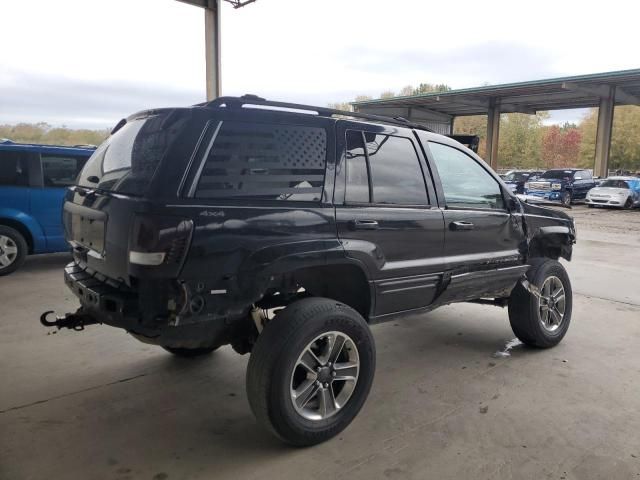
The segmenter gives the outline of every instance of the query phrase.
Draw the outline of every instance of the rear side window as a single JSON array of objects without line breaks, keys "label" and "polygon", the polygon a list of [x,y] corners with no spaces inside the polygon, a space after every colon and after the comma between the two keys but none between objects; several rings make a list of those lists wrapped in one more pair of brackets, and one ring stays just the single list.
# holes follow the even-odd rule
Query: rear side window
[{"label": "rear side window", "polygon": [[79,173],[87,158],[72,156],[41,154],[44,187],[65,187],[74,184]]},{"label": "rear side window", "polygon": [[27,156],[24,152],[10,151],[0,151],[0,185],[7,186],[29,186],[29,181]]},{"label": "rear side window", "polygon": [[413,143],[409,138],[355,131],[347,131],[346,138],[346,183],[345,202],[350,203],[365,203],[407,205],[428,205],[428,198],[420,161]]},{"label": "rear side window", "polygon": [[186,120],[173,113],[163,113],[129,121],[102,143],[90,158],[81,173],[78,184],[90,188],[99,188],[132,195],[143,195],[147,190],[158,166],[184,127]]},{"label": "rear side window", "polygon": [[292,125],[282,125],[230,122],[223,122],[206,154],[206,158],[195,192],[197,198],[270,200],[291,201],[320,201],[323,192],[327,149],[327,135],[323,128]]}]

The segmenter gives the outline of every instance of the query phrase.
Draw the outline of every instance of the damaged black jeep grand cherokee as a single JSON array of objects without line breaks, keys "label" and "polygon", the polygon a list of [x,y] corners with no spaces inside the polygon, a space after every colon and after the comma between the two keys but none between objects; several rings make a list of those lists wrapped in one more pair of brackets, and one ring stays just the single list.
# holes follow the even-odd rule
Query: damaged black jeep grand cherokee
[{"label": "damaged black jeep grand cherokee", "polygon": [[310,445],[329,439],[345,428],[360,411],[372,384],[376,360],[370,325],[408,313],[425,312],[453,302],[475,302],[507,306],[512,329],[525,344],[543,348],[557,345],[568,330],[572,307],[571,284],[559,258],[570,259],[575,236],[573,220],[562,212],[520,202],[478,156],[454,140],[403,120],[269,101],[254,96],[228,97],[194,107],[143,111],[118,123],[111,136],[97,149],[66,196],[63,215],[67,239],[73,248],[74,261],[65,268],[65,281],[80,301],[80,310],[54,320],[40,319],[46,325],[79,329],[96,322],[124,329],[140,340],[185,357],[203,355],[229,343],[238,353],[251,353],[246,380],[249,401],[255,416],[279,438],[294,445]]}]

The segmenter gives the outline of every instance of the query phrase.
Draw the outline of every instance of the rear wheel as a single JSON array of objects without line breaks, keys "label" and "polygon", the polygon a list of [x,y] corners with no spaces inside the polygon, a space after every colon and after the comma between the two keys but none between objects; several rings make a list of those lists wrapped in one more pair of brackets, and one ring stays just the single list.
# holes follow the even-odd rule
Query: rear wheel
[{"label": "rear wheel", "polygon": [[313,445],[327,440],[338,434],[352,422],[366,400],[372,383],[375,369],[375,350],[374,341],[368,326],[362,316],[349,307],[333,300],[321,298],[306,298],[293,303],[268,323],[258,338],[249,361],[247,373],[247,389],[250,405],[257,419],[279,438],[287,443],[298,446]]},{"label": "rear wheel", "polygon": [[216,350],[217,347],[195,348],[179,348],[163,346],[162,348],[171,353],[179,357],[190,358],[202,356],[209,354]]},{"label": "rear wheel", "polygon": [[0,225],[0,276],[11,273],[20,267],[23,263],[26,257],[28,250],[28,246],[22,234],[11,227]]},{"label": "rear wheel", "polygon": [[572,291],[570,281],[565,269],[560,263],[554,260],[541,259],[534,262],[531,268],[527,273],[528,280],[538,292],[538,294],[530,293],[520,282],[514,289],[510,297],[508,307],[510,324],[516,336],[524,343],[531,346],[542,348],[547,348],[557,345],[565,335],[568,329],[572,312]]}]

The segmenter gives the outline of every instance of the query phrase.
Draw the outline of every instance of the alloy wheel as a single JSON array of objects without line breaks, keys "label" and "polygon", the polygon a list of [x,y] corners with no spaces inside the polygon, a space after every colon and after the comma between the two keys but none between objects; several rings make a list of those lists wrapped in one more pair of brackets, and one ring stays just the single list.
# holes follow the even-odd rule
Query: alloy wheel
[{"label": "alloy wheel", "polygon": [[555,276],[551,276],[546,278],[540,290],[540,295],[538,298],[538,308],[539,320],[543,328],[550,332],[555,332],[561,325],[564,317],[566,305],[565,298],[565,291],[561,280]]},{"label": "alloy wheel", "polygon": [[360,365],[358,350],[352,339],[344,333],[335,331],[323,333],[310,342],[305,348],[295,364],[291,377],[290,390],[291,400],[295,409],[300,415],[309,420],[317,421],[326,419],[334,415],[344,407],[351,397],[357,384]]},{"label": "alloy wheel", "polygon": [[5,235],[0,235],[0,268],[5,268],[11,265],[16,259],[18,255],[18,247],[13,239]]}]

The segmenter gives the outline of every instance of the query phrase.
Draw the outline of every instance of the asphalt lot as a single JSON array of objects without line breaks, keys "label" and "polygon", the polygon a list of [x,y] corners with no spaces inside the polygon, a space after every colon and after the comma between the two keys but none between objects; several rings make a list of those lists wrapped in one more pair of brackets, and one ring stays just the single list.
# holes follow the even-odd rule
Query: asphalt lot
[{"label": "asphalt lot", "polygon": [[108,327],[93,326],[82,332],[48,333],[36,320],[43,310],[71,311],[77,304],[62,283],[61,268],[69,260],[65,254],[31,258],[21,271],[0,279],[0,480],[37,479],[280,479],[319,478],[493,479],[497,478],[610,479],[640,479],[640,211],[592,210],[580,205],[572,210],[579,229],[573,262],[567,264],[574,287],[574,314],[569,334],[557,348],[541,351],[515,346],[507,357],[494,357],[512,338],[505,309],[467,304],[444,307],[435,312],[373,327],[378,353],[378,369],[370,398],[355,422],[337,439],[311,449],[293,449],[281,445],[256,425],[244,393],[244,375],[247,359],[226,347],[206,359],[181,360]]}]

